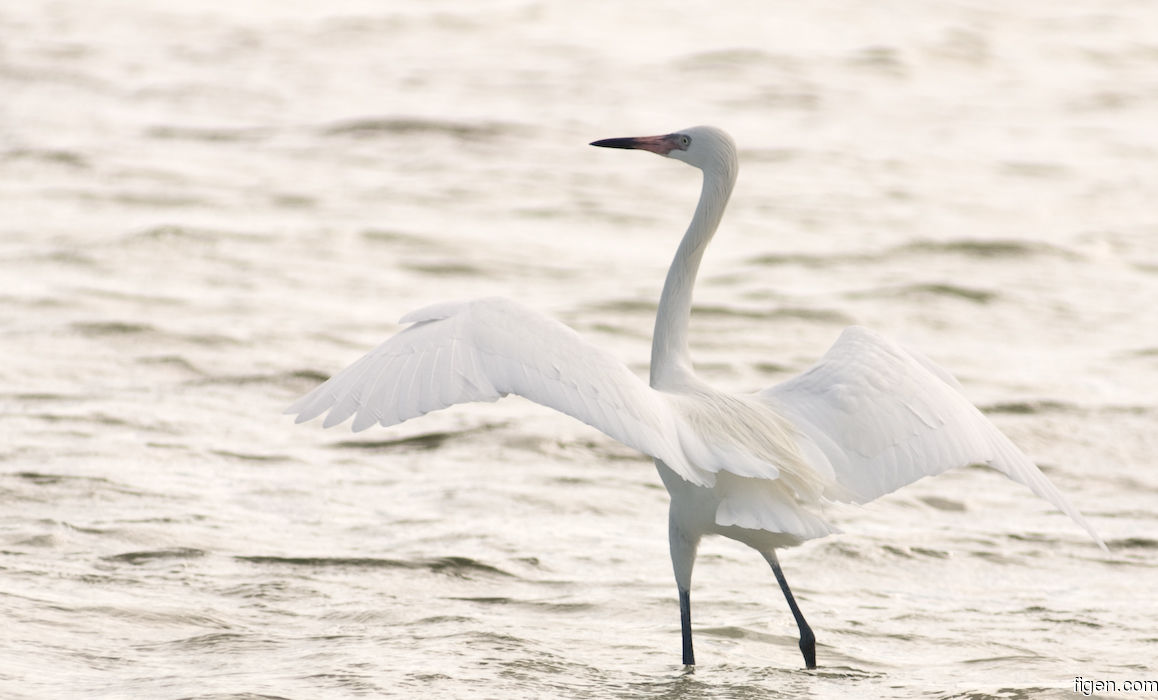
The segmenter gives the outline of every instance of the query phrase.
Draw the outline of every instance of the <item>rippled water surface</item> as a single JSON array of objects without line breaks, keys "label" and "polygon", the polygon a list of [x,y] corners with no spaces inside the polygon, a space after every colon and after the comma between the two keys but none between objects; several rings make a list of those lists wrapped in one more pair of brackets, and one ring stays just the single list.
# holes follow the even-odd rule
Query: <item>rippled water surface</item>
[{"label": "rippled water surface", "polygon": [[[7,698],[642,697],[646,698],[1073,697],[1074,679],[1158,680],[1158,429],[1158,9],[1144,1],[714,3],[384,2],[48,1],[0,6],[0,659],[0,694]],[[802,671],[793,622],[766,564],[729,540],[704,542],[693,589],[699,667],[689,674],[679,663],[679,611],[666,545],[666,495],[649,461],[580,424],[519,399],[454,409],[394,428],[357,433],[292,425],[281,409],[395,330],[398,316],[429,301],[507,295],[563,320],[646,374],[652,317],[666,266],[699,191],[695,171],[655,157],[585,147],[594,138],[665,132],[700,122],[725,126],[742,146],[740,184],[701,274],[692,340],[700,372],[718,386],[750,391],[790,377],[820,355],[848,323],[863,323],[917,346],[956,373],[970,394],[1088,516],[1112,548],[1103,554],[1068,520],[997,474],[975,467],[920,482],[864,508],[833,508],[843,534],[784,552],[781,561],[819,640],[819,670]]]}]

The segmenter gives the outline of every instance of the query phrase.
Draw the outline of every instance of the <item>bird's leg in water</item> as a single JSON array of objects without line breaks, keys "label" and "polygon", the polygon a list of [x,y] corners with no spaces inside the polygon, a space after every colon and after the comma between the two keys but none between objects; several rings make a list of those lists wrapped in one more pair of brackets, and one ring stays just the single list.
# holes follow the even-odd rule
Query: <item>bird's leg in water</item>
[{"label": "bird's leg in water", "polygon": [[799,646],[803,655],[807,669],[816,669],[815,636],[802,614],[798,606],[781,569],[776,554],[773,552],[765,555],[782,590],[798,626],[800,634]]},{"label": "bird's leg in water", "polygon": [[690,666],[695,664],[692,643],[692,638],[690,608],[690,592],[681,588],[679,594],[681,620],[682,642],[682,654],[683,664]]}]

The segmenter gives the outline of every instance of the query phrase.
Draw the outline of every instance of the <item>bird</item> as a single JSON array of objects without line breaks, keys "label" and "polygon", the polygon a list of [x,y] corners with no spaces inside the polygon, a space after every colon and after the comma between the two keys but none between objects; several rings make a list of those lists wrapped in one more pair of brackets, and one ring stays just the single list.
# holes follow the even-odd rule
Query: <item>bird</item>
[{"label": "bird", "polygon": [[770,566],[798,628],[800,649],[806,669],[816,668],[816,640],[785,578],[777,552],[836,532],[821,509],[828,502],[866,503],[921,478],[968,465],[984,464],[1024,485],[1074,520],[1105,551],[1103,539],[1031,460],[967,399],[955,377],[922,354],[861,326],[848,326],[816,364],[784,382],[750,394],[721,391],[697,376],[690,356],[688,331],[693,305],[693,286],[706,248],[716,232],[738,176],[738,157],[734,140],[718,127],[698,126],[662,135],[596,140],[590,146],[646,151],[689,164],[702,172],[701,195],[665,278],[655,319],[648,384],[610,353],[594,345],[566,325],[514,301],[499,297],[436,303],[404,315],[399,322],[407,327],[285,409],[300,423],[327,413],[322,426],[329,428],[353,417],[352,430],[394,425],[455,404],[494,401],[511,393],[567,414],[652,458],[670,497],[668,524],[670,554],[679,597],[683,665],[694,668],[690,597],[693,568],[701,538],[715,534],[738,541],[759,552]]}]

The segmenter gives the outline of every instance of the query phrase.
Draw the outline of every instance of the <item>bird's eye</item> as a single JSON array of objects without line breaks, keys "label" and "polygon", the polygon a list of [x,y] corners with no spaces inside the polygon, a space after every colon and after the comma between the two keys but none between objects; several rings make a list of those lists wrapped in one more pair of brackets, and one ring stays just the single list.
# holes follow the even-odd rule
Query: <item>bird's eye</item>
[{"label": "bird's eye", "polygon": [[680,145],[682,149],[686,150],[690,145],[691,140],[689,136],[685,135],[681,135],[679,141]]}]

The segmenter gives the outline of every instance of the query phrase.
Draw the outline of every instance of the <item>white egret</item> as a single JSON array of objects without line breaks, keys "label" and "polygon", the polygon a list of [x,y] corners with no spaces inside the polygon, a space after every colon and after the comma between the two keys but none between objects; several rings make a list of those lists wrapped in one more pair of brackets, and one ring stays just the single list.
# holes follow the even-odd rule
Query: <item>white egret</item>
[{"label": "white egret", "polygon": [[435,304],[405,315],[400,322],[410,325],[288,408],[301,423],[328,411],[325,428],[352,417],[356,432],[377,423],[386,427],[457,403],[494,400],[513,393],[567,414],[652,457],[670,495],[669,544],[681,609],[683,663],[693,665],[689,588],[697,549],[703,535],[720,534],[755,548],[769,562],[800,630],[800,646],[807,668],[815,668],[815,639],[785,580],[775,551],[834,532],[817,508],[826,500],[865,503],[925,476],[976,463],[984,463],[1023,484],[1076,521],[1104,548],[1096,532],[1039,469],[965,398],[955,378],[932,362],[863,327],[848,327],[818,363],[800,375],[764,391],[747,394],[725,394],[696,377],[689,354],[687,334],[694,282],[705,248],[717,229],[737,176],[738,162],[732,138],[717,128],[700,126],[661,136],[600,140],[594,146],[645,150],[689,163],[703,172],[702,195],[665,280],[654,328],[649,387],[615,357],[591,344],[568,327],[512,301],[498,298]]}]

